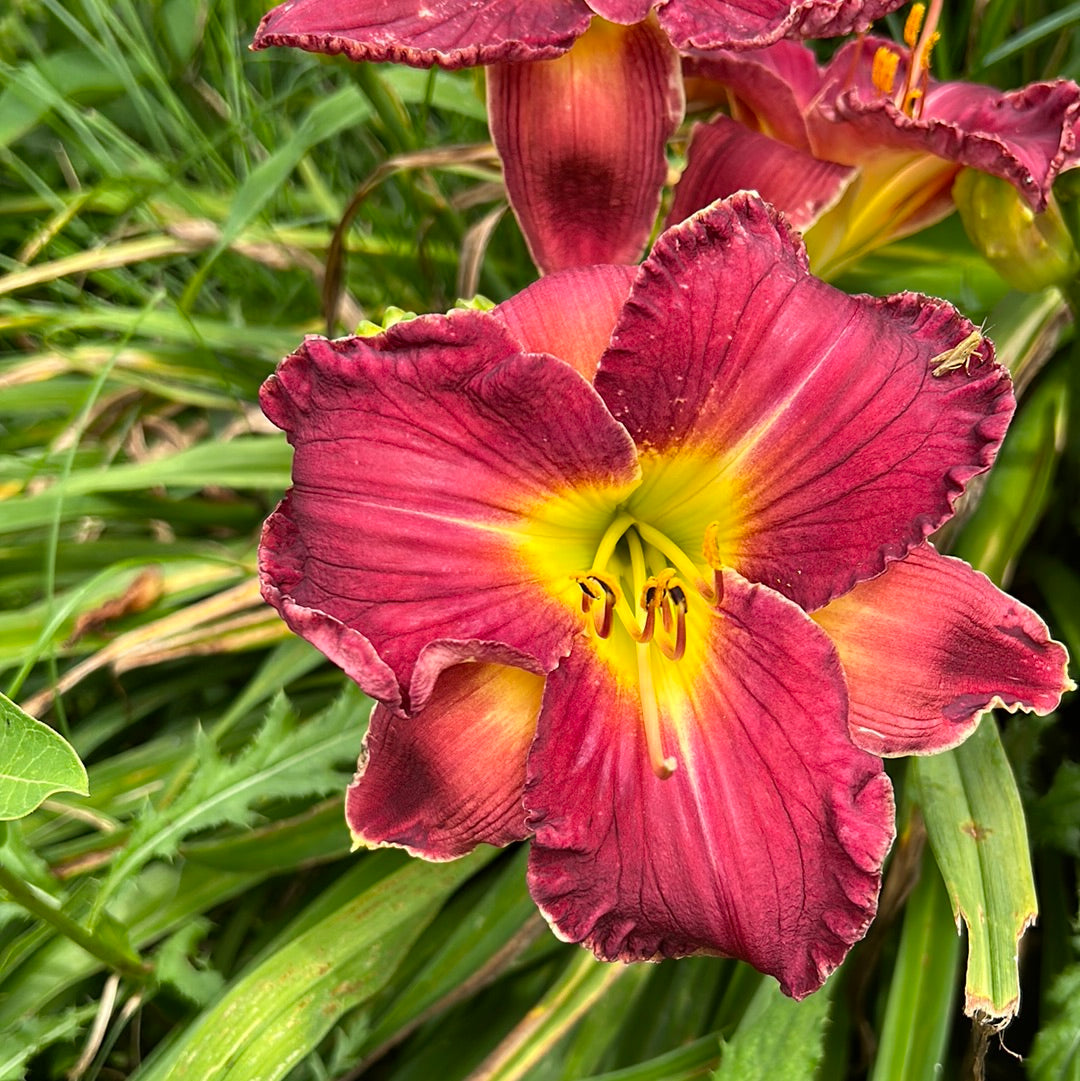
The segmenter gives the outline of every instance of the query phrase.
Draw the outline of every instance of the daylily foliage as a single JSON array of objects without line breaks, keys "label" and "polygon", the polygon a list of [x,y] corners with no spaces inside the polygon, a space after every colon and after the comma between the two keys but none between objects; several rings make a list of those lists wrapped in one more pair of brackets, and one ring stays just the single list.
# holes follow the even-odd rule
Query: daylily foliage
[{"label": "daylily foliage", "polygon": [[1014,407],[1010,379],[983,338],[957,366],[941,362],[974,328],[945,302],[918,296],[850,297],[811,277],[799,236],[758,197],[739,194],[664,232],[640,269],[602,265],[549,276],[493,310],[416,318],[371,339],[308,339],[264,386],[263,408],[295,445],[294,486],[265,527],[260,560],[264,597],[377,700],[346,814],[358,843],[401,846],[432,860],[455,858],[477,845],[531,838],[529,889],[556,932],[607,959],[638,960],[705,952],[744,957],[798,998],[818,988],[870,923],[893,826],[892,792],[878,756],[937,750],[960,742],[990,705],[1050,711],[1066,683],[1065,654],[1036,615],[927,542],[972,477],[990,466]]}]

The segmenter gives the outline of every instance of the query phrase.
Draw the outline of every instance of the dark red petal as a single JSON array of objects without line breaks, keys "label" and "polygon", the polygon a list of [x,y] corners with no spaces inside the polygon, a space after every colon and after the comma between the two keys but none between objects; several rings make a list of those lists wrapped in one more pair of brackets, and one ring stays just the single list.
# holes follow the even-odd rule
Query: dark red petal
[{"label": "dark red petal", "polygon": [[563,54],[588,26],[592,14],[584,0],[377,0],[289,0],[267,13],[260,22],[251,48],[288,45],[314,52],[345,55],[356,61],[388,61],[423,67],[438,65],[448,68],[549,58]]},{"label": "dark red petal", "polygon": [[531,894],[561,937],[585,944],[606,960],[641,960],[709,952],[738,957],[775,976],[787,993],[799,998],[817,989],[865,930],[875,911],[882,859],[893,837],[891,788],[878,760],[853,747],[847,734],[845,684],[830,642],[796,606],[769,590],[725,573],[720,611],[708,617],[708,639],[679,663],[655,658],[657,698],[665,752],[677,758],[677,769],[664,781],[653,773],[644,736],[638,684],[582,642],[549,678],[534,745],[529,757],[525,802],[534,837],[529,876]]},{"label": "dark red petal", "polygon": [[[506,647],[529,659],[537,670],[550,670],[567,651],[581,615],[558,596],[528,553],[536,514],[568,491],[610,489],[613,507],[638,476],[634,447],[588,384],[567,365],[550,357],[519,353],[507,332],[487,313],[460,312],[451,317],[431,316],[404,323],[373,339],[308,340],[263,387],[262,407],[294,444],[293,488],[266,528],[260,556],[265,595],[302,635],[312,626],[340,628],[331,657],[355,674],[367,692],[395,706],[384,685],[387,665],[403,688],[413,682],[421,697],[445,662],[425,661],[425,649],[444,642],[482,660],[503,660]],[[381,660],[376,683],[370,680],[373,650]],[[423,705],[414,691],[410,708]]]},{"label": "dark red petal", "polygon": [[603,352],[609,344],[612,331],[629,292],[636,270],[628,266],[601,265],[571,269],[546,276],[497,306],[493,312],[518,342],[522,352],[548,353],[568,362],[591,383]]},{"label": "dark red petal", "polygon": [[588,0],[589,5],[596,14],[609,21],[623,25],[627,25],[644,20],[652,9],[664,0]]},{"label": "dark red petal", "polygon": [[383,706],[375,706],[361,754],[357,774],[346,795],[346,818],[356,843],[371,846],[396,845],[431,861],[462,857],[480,843],[502,846],[528,836],[522,802],[526,756],[535,732],[544,677],[493,664],[459,664],[443,670],[426,707],[416,716],[399,717]]},{"label": "dark red petal", "polygon": [[760,48],[786,37],[821,37],[836,36],[867,29],[872,21],[900,6],[904,0],[738,0],[670,0],[658,9],[661,23],[678,49]]},{"label": "dark red petal", "polygon": [[1009,180],[1036,211],[1044,210],[1055,176],[1074,162],[1077,140],[1076,127],[1080,114],[1080,87],[1069,79],[1034,84],[1006,93],[991,87],[961,82],[931,83],[915,117],[908,116],[871,84],[870,72],[874,53],[878,47],[889,47],[901,57],[897,86],[904,80],[906,51],[882,39],[871,38],[842,48],[830,64],[821,101],[807,116],[815,154],[852,165],[868,162],[885,148],[921,152]]},{"label": "dark red petal", "polygon": [[641,270],[596,378],[596,387],[650,461],[654,489],[692,465],[699,480],[670,521],[652,521],[690,553],[711,521],[719,522],[717,557],[747,577],[777,588],[810,611],[885,568],[947,519],[968,478],[990,466],[1014,407],[1010,380],[984,339],[961,363],[942,368],[943,357],[975,329],[944,301],[906,294],[890,298],[851,297],[809,275],[800,240],[768,205],[745,193],[718,204],[663,233]]},{"label": "dark red petal", "polygon": [[742,190],[753,190],[785,214],[795,229],[804,230],[839,199],[855,172],[852,168],[817,159],[809,154],[751,130],[723,115],[708,123],[694,126],[688,151],[687,165],[676,187],[667,225],[676,224],[713,202]]},{"label": "dark red petal", "polygon": [[498,64],[488,72],[489,125],[501,158],[510,201],[537,266],[544,272],[597,263],[634,263],[640,258],[654,223],[667,170],[666,143],[682,118],[683,102],[679,58],[652,20],[625,27],[599,21],[560,59],[525,65]]},{"label": "dark red petal", "polygon": [[852,736],[857,744],[878,755],[931,754],[954,746],[970,735],[983,711],[998,706],[1047,714],[1058,706],[1062,692],[1069,687],[1066,649],[1050,639],[1046,626],[1034,612],[1003,592],[963,561],[939,555],[929,544],[913,549],[906,558],[813,615],[835,643],[848,680]]},{"label": "dark red petal", "polygon": [[821,91],[823,75],[812,49],[802,43],[780,42],[770,47],[744,52],[715,52],[689,56],[683,61],[688,98],[701,92],[710,100],[729,101],[733,117],[747,126],[772,136],[796,148],[810,151],[804,112]]}]

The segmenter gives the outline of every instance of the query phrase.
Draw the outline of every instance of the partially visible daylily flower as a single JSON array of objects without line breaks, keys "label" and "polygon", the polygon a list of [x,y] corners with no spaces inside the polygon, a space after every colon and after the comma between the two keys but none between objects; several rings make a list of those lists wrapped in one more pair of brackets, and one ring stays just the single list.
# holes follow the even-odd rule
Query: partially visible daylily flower
[{"label": "partially visible daylily flower", "polygon": [[1065,653],[1038,618],[964,563],[938,555],[925,538],[948,518],[968,479],[990,466],[1014,406],[1010,382],[985,339],[958,365],[943,360],[973,329],[948,303],[919,296],[849,297],[810,276],[801,240],[772,208],[745,192],[664,232],[641,268],[585,267],[546,277],[492,311],[420,317],[369,339],[308,339],[264,385],[262,407],[294,444],[293,487],[265,527],[259,560],[265,599],[378,700],[346,808],[357,843],[400,846],[431,860],[456,858],[476,846],[532,838],[528,887],[557,934],[614,961],[714,952],[746,959],[798,998],[818,988],[870,923],[893,827],[892,791],[877,755],[935,751],[961,741],[991,705],[1050,711],[1067,683]]},{"label": "partially visible daylily flower", "polygon": [[814,271],[827,277],[871,249],[930,225],[953,210],[951,187],[965,166],[1010,181],[1033,211],[1044,211],[1056,175],[1078,163],[1077,126],[1080,121],[1080,88],[1070,80],[1037,83],[1009,92],[963,82],[938,83],[928,76],[929,53],[935,38],[910,20],[905,45],[870,36],[846,44],[823,69],[807,47],[787,41],[753,53],[714,53],[687,61],[688,93],[728,103],[732,114],[696,127],[669,222],[740,188],[755,188],[792,218],[805,235]]},{"label": "partially visible daylily flower", "polygon": [[633,263],[640,258],[654,224],[667,171],[666,144],[684,115],[678,50],[759,47],[788,35],[829,36],[864,28],[903,0],[477,0],[290,0],[269,11],[258,28],[252,47],[291,46],[363,60],[392,61],[422,67],[488,65],[488,112],[492,136],[503,163],[507,193],[537,266],[544,272],[600,262]]}]

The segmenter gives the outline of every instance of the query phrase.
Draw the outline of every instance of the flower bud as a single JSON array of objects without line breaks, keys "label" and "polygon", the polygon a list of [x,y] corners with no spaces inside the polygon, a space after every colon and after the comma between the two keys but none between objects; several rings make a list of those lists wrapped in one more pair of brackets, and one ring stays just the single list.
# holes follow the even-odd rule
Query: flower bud
[{"label": "flower bud", "polygon": [[964,169],[953,185],[953,196],[967,233],[972,242],[1005,281],[1018,290],[1031,293],[1070,280],[1080,271],[1080,257],[1064,221],[1061,210],[1052,193],[1045,212],[1034,213],[1010,182],[972,169]]}]

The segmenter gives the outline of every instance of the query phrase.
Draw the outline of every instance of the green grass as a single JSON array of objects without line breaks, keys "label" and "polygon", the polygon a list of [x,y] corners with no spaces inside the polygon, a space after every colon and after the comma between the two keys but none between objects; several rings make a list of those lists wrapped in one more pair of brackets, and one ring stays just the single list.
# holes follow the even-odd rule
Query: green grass
[{"label": "green grass", "polygon": [[[386,851],[350,855],[340,809],[370,708],[361,694],[259,601],[252,577],[259,527],[289,482],[290,450],[256,407],[259,384],[306,333],[326,331],[328,300],[342,287],[329,329],[340,334],[392,307],[434,312],[477,290],[499,300],[535,277],[511,216],[503,215],[476,276],[461,271],[471,232],[500,201],[478,74],[357,68],[296,52],[246,50],[263,7],[256,0],[12,0],[0,14],[0,689],[67,736],[89,767],[90,797],[60,793],[2,832],[0,870],[24,889],[0,893],[0,1079],[228,1078],[583,1081],[768,1076],[767,1036],[786,1032],[785,1078],[961,1079],[972,1030],[962,1011],[963,958],[933,864],[906,906],[884,915],[823,996],[793,1007],[745,965],[705,958],[623,969],[602,966],[550,936],[525,891],[522,850],[480,855],[432,867]],[[855,266],[843,284],[880,293],[909,287],[948,296],[991,327],[1012,359],[1039,367],[989,493],[959,541],[968,558],[1009,579],[1079,656],[1077,356],[1055,297],[1025,301],[1007,292],[949,222]],[[1080,748],[1071,704],[1051,719],[1005,718],[1003,735],[1031,835],[1041,920],[1022,948],[1022,1008],[1004,1043],[1029,1058],[1023,1067],[990,1040],[988,1078],[1080,1079],[1076,895],[1080,837]],[[951,4],[941,69],[1006,86],[1080,68],[1080,8],[1038,0]],[[917,829],[908,863],[893,855],[894,884],[919,863]]]}]

